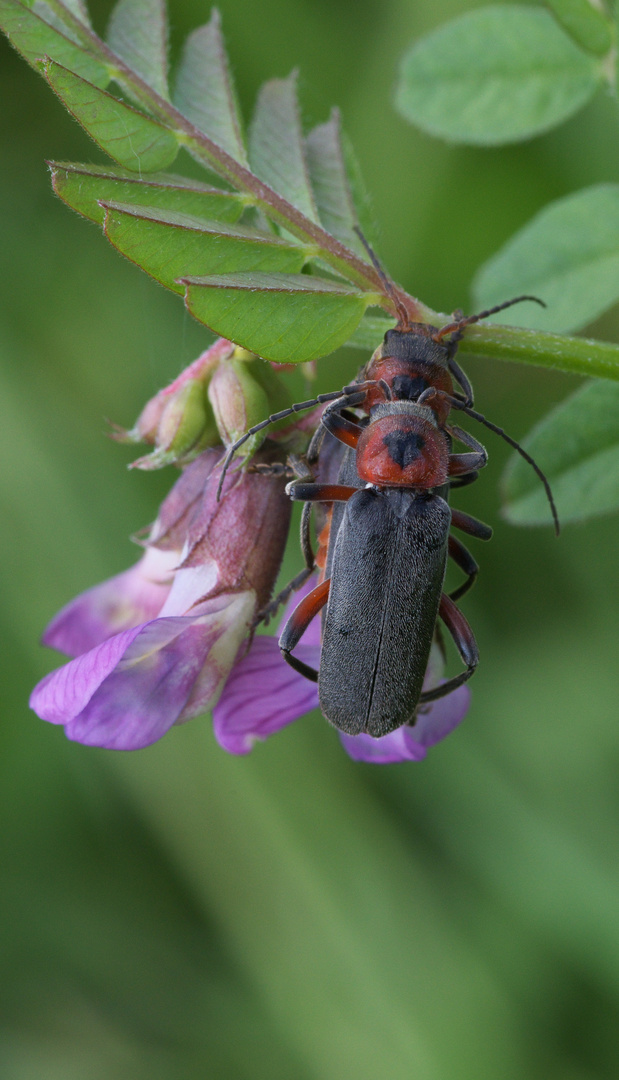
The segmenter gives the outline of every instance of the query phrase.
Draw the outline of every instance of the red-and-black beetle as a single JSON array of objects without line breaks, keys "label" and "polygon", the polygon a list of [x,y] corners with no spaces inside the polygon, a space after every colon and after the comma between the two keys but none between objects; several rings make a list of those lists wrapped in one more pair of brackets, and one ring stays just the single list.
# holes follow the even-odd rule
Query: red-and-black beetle
[{"label": "red-and-black beetle", "polygon": [[[480,539],[490,539],[490,527],[448,506],[449,487],[471,483],[488,460],[484,448],[470,434],[448,422],[452,409],[461,411],[498,433],[529,461],[544,483],[558,531],[556,511],[547,480],[531,457],[516,442],[474,409],[471,385],[454,358],[464,327],[527,296],[465,319],[458,311],[452,322],[441,328],[409,322],[401,310],[399,324],[387,334],[356,382],[340,391],[303,402],[256,425],[227,452],[224,473],[236,450],[249,436],[290,414],[328,403],[306,457],[311,474],[288,485],[291,498],[306,501],[302,522],[302,542],[307,568],[292,584],[297,587],[318,564],[322,567],[322,582],[296,607],[279,640],[285,660],[307,677],[318,681],[321,709],[330,722],[351,736],[365,733],[378,738],[414,720],[418,706],[445,695],[471,677],[479,660],[473,632],[454,601],[470,587],[478,571],[477,564],[463,544],[449,532],[452,526]],[[426,692],[421,689],[439,617],[447,626],[467,670]],[[317,673],[295,657],[293,651],[310,621],[323,610],[321,664]],[[322,443],[327,432],[346,448],[335,482],[315,480],[311,470],[320,460]],[[310,543],[310,509],[315,502],[327,506],[327,522],[316,559]],[[467,574],[467,581],[450,596],[442,592],[448,556]],[[469,448],[464,454],[451,452],[454,438]]]}]

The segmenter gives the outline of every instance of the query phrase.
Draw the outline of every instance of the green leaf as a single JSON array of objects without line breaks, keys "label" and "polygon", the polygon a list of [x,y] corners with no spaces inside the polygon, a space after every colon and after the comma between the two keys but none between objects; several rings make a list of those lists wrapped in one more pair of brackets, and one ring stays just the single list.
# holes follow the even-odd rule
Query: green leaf
[{"label": "green leaf", "polygon": [[64,65],[64,67],[88,80],[96,87],[105,88],[110,81],[110,75],[105,67],[67,36],[67,31],[62,32],[41,16],[43,11],[51,17],[53,12],[45,5],[39,5],[37,12],[30,10],[17,0],[0,0],[0,26],[14,46],[32,66],[39,66],[36,62],[47,56]]},{"label": "green leaf", "polygon": [[619,299],[619,184],[601,184],[569,196],[547,206],[478,271],[473,284],[475,308],[486,308],[518,294],[534,294],[547,303],[547,310],[526,303],[494,317],[497,322],[550,330],[573,331],[590,323]]},{"label": "green leaf", "polygon": [[[366,238],[372,245],[375,251],[378,252],[379,236],[379,231],[370,195],[365,183],[361,168],[352,144],[345,131],[341,130],[340,134],[346,172],[359,224]],[[364,258],[367,259],[367,254],[364,249]]]},{"label": "green leaf", "polygon": [[421,39],[404,57],[395,105],[405,118],[431,134],[455,142],[482,145],[497,145],[525,139],[556,126],[584,105],[593,95],[603,76],[600,62],[583,53],[563,32],[548,12],[530,7],[506,5],[481,8],[452,21]]},{"label": "green leaf", "polygon": [[598,56],[605,56],[609,51],[613,42],[611,26],[604,13],[589,0],[546,0],[556,19],[574,41],[584,49]]},{"label": "green leaf", "polygon": [[46,76],[52,88],[70,111],[97,143],[118,163],[138,173],[156,171],[166,168],[173,162],[178,152],[179,144],[175,134],[161,124],[77,76],[54,62],[48,62],[45,67]]},{"label": "green leaf", "polygon": [[167,20],[164,0],[118,0],[110,16],[107,37],[108,44],[130,69],[136,72],[144,82],[163,98],[168,97],[167,78]]},{"label": "green leaf", "polygon": [[269,360],[282,363],[295,363],[319,358],[332,352],[348,339],[360,321],[366,308],[377,301],[377,295],[353,291],[331,281],[307,275],[261,274],[231,274],[186,281],[186,305],[193,315],[216,333]]},{"label": "green leaf", "polygon": [[[545,417],[533,430],[524,442],[524,446],[549,476],[561,522],[582,520],[619,509],[619,383],[597,380],[585,385]],[[505,516],[514,524],[543,524],[551,520],[543,490],[529,466],[515,454],[509,462],[504,475],[504,491],[507,501]]]},{"label": "green leaf", "polygon": [[394,318],[383,317],[378,315],[372,316],[366,313],[358,325],[344,345],[353,348],[366,349],[374,351],[382,341],[386,332],[397,324]]},{"label": "green leaf", "polygon": [[[73,15],[78,19],[86,26],[90,28],[91,24],[87,8],[83,0],[62,0],[63,7],[67,9],[69,13]],[[43,0],[37,0],[33,6],[36,10]]]},{"label": "green leaf", "polygon": [[221,32],[221,22],[219,12],[214,9],[209,23],[191,33],[185,43],[176,79],[174,102],[179,111],[199,129],[237,161],[246,166],[247,160],[238,105]]},{"label": "green leaf", "polygon": [[148,206],[189,214],[202,219],[236,223],[246,204],[244,197],[236,193],[208,187],[190,179],[169,174],[149,174],[147,178],[141,178],[135,173],[111,166],[100,167],[69,163],[49,162],[54,190],[59,197],[79,213],[93,221],[102,223],[105,214],[99,202],[112,202]]},{"label": "green leaf", "polygon": [[297,75],[295,71],[286,79],[275,79],[268,82],[261,88],[250,130],[249,154],[251,166],[255,174],[310,219],[317,222],[318,216],[308,174],[296,92]]},{"label": "green leaf", "polygon": [[111,242],[119,251],[168,288],[183,294],[186,289],[177,279],[249,270],[295,272],[301,271],[306,258],[306,252],[302,247],[254,230],[240,229],[219,222],[210,224],[189,215],[145,207],[111,204],[105,207],[104,231]]},{"label": "green leaf", "polygon": [[329,121],[312,129],[306,140],[306,157],[313,191],[321,222],[325,229],[367,260],[367,252],[354,230],[355,226],[360,227],[361,223],[342,139],[339,111],[334,109]]}]

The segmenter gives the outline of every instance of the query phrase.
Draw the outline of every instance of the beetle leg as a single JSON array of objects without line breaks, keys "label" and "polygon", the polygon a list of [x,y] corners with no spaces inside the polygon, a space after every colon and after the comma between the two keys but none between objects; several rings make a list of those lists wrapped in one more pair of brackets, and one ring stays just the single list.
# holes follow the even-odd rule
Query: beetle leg
[{"label": "beetle leg", "polygon": [[330,584],[329,578],[316,587],[299,603],[287,622],[279,639],[279,645],[285,660],[296,670],[310,680],[316,682],[318,678],[318,672],[292,655],[291,650],[296,647],[306,629],[328,600]]},{"label": "beetle leg", "polygon": [[479,475],[478,470],[474,470],[460,477],[456,477],[450,481],[450,488],[453,489],[467,486],[477,480]]},{"label": "beetle leg", "polygon": [[321,423],[315,431],[309,444],[306,455],[306,459],[310,468],[316,465],[319,459],[320,454],[326,431],[325,427]]},{"label": "beetle leg", "polygon": [[[456,330],[452,335],[447,345],[448,361],[448,366],[451,373],[455,380],[464,392],[465,398],[465,404],[469,407],[473,405],[473,391],[470,381],[455,359],[459,344],[463,336],[463,330]],[[457,323],[464,319],[464,312],[460,309],[456,309],[452,314],[452,322]]]},{"label": "beetle leg", "polygon": [[344,443],[351,448],[355,449],[363,429],[357,424],[343,416],[339,411],[326,409],[322,417],[322,425],[333,435],[340,441]]},{"label": "beetle leg", "polygon": [[475,452],[474,453],[462,454],[451,454],[449,464],[449,476],[457,476],[481,469],[487,464],[487,453],[482,444],[467,432],[456,426],[445,427],[448,435],[456,439]]},{"label": "beetle leg", "polygon": [[253,623],[253,627],[258,626],[261,622],[268,626],[268,623],[279,607],[287,601],[292,593],[298,590],[307,580],[313,571],[314,567],[306,567],[294,578],[256,615]]},{"label": "beetle leg", "polygon": [[468,514],[460,510],[452,508],[451,517],[451,522],[452,526],[478,539],[486,541],[491,539],[493,532],[491,527]]},{"label": "beetle leg", "polygon": [[473,453],[451,454],[449,458],[448,477],[458,477],[478,470],[484,467],[487,463],[487,456],[485,452],[483,454],[477,453]]},{"label": "beetle leg", "polygon": [[478,647],[472,631],[466,619],[447,594],[442,594],[439,610],[439,615],[449,631],[467,668],[467,670],[429,691],[423,692],[420,697],[420,703],[432,701],[447,695],[468,680],[473,674],[479,662]]},{"label": "beetle leg", "polygon": [[455,425],[448,427],[444,427],[448,434],[455,438],[469,448],[482,455],[487,459],[487,453],[483,445],[468,432]]},{"label": "beetle leg", "polygon": [[469,407],[473,406],[474,402],[472,386],[468,378],[452,355],[448,361],[448,367],[453,377],[463,391],[465,399],[464,403]]},{"label": "beetle leg", "polygon": [[455,590],[449,594],[451,600],[456,601],[461,597],[471,588],[475,581],[479,570],[478,564],[465,546],[459,539],[454,536],[450,535],[448,541],[448,554],[456,564],[467,576],[467,580]]},{"label": "beetle leg", "polygon": [[271,464],[261,463],[249,465],[246,472],[253,474],[258,474],[264,476],[282,476],[289,480],[294,478],[296,474],[295,470],[288,464],[276,462]]},{"label": "beetle leg", "polygon": [[287,485],[286,492],[293,501],[321,502],[346,501],[360,489],[345,485],[313,483],[300,480],[294,481]]},{"label": "beetle leg", "polygon": [[303,507],[300,532],[301,547],[305,563],[304,569],[291,580],[255,617],[254,626],[264,622],[265,626],[281,605],[287,601],[292,593],[298,590],[308,579],[316,567],[315,556],[312,545],[310,525],[312,504],[308,500]]}]

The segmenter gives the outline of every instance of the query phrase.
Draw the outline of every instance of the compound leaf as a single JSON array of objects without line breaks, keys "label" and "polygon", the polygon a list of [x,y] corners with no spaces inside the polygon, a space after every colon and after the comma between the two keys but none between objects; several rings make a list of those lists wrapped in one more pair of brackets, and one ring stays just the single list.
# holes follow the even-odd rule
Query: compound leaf
[{"label": "compound leaf", "polygon": [[619,299],[619,184],[600,184],[557,201],[546,207],[521,230],[478,271],[473,286],[476,308],[488,307],[517,294],[534,294],[547,303],[546,310],[532,305],[518,306],[494,318],[499,322],[547,330],[574,331],[590,323]]},{"label": "compound leaf", "polygon": [[378,315],[370,315],[366,313],[348,339],[344,344],[348,347],[373,351],[382,341],[386,332],[395,326],[395,319]]},{"label": "compound leaf", "polygon": [[102,223],[105,214],[100,202],[112,202],[148,206],[193,215],[203,219],[233,223],[238,220],[245,206],[245,198],[237,193],[209,187],[184,177],[161,173],[148,174],[146,178],[114,166],[95,166],[56,162],[49,162],[54,190],[59,197],[79,213],[93,221]]},{"label": "compound leaf", "polygon": [[174,102],[177,108],[201,131],[209,137],[236,160],[245,165],[247,161],[239,109],[221,31],[220,13],[214,9],[209,23],[193,31],[186,40],[176,79]]},{"label": "compound leaf", "polygon": [[328,231],[365,258],[367,253],[354,228],[361,227],[367,236],[368,231],[365,219],[369,210],[367,196],[360,189],[361,180],[358,168],[350,162],[351,150],[344,144],[338,109],[334,109],[329,121],[314,128],[306,138],[306,157],[313,191],[321,222]]},{"label": "compound leaf", "polygon": [[250,130],[249,153],[251,165],[255,174],[305,215],[313,221],[319,221],[308,173],[296,91],[297,76],[294,71],[287,79],[272,79],[261,88]]},{"label": "compound leaf", "polygon": [[404,117],[430,134],[458,143],[496,145],[521,140],[551,129],[583,106],[592,96],[604,76],[600,61],[580,50],[545,10],[517,5],[484,7],[466,14],[429,34],[416,43],[404,57],[396,98],[396,107]]},{"label": "compound leaf", "polygon": [[220,222],[209,224],[198,218],[168,210],[135,206],[125,206],[112,203],[105,206],[104,230],[109,240],[119,251],[165,286],[182,294],[186,289],[177,279],[239,271],[289,271],[295,273],[302,269],[306,256],[304,248],[257,231],[227,226]]},{"label": "compound leaf", "polygon": [[230,274],[220,276],[186,280],[186,305],[193,315],[219,335],[226,337],[266,359],[282,363],[293,363],[315,359],[328,354],[348,340],[370,304],[377,302],[377,295],[354,291],[329,280],[302,274]]},{"label": "compound leaf", "polygon": [[[562,523],[598,516],[619,509],[619,383],[602,380],[596,380],[585,385],[545,417],[524,441],[524,445],[548,475]],[[505,517],[514,524],[535,525],[550,522],[550,515],[544,492],[533,472],[519,456],[513,455],[504,473]]]},{"label": "compound leaf", "polygon": [[156,171],[166,168],[173,162],[178,152],[179,144],[175,134],[166,127],[50,60],[45,67],[46,76],[52,88],[70,111],[97,143],[118,163],[138,173]]},{"label": "compound leaf", "polygon": [[143,81],[162,97],[167,98],[167,18],[164,0],[118,0],[110,16],[107,38],[110,47]]},{"label": "compound leaf", "polygon": [[16,0],[0,0],[0,26],[14,46],[32,66],[38,67],[43,57],[49,57],[99,88],[105,88],[110,81],[110,75],[105,67],[72,39],[68,31],[60,30],[51,10],[45,4],[38,4],[35,12]]}]

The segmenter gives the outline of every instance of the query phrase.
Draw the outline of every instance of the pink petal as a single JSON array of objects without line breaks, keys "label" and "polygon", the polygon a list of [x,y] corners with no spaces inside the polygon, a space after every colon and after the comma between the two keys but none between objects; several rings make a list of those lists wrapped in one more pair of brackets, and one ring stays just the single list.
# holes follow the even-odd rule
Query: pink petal
[{"label": "pink petal", "polygon": [[184,618],[160,619],[143,627],[138,639],[130,646],[114,671],[106,678],[80,713],[65,727],[68,738],[87,744],[120,750],[140,749],[156,741],[169,730],[181,714],[213,642],[213,631],[204,618]]},{"label": "pink petal", "polygon": [[[264,739],[318,706],[317,685],[303,677],[286,663],[281,654],[276,638],[264,635],[255,638],[248,652],[234,667],[218,702],[213,711],[214,733],[219,744],[231,754],[248,754],[257,739]],[[302,644],[295,652],[300,659],[314,667],[318,666],[320,647]]]},{"label": "pink petal", "polygon": [[65,724],[78,715],[101,684],[114,669],[126,650],[143,628],[139,626],[114,636],[97,647],[50,673],[34,688],[30,698],[30,706],[41,718],[53,723]]},{"label": "pink petal", "polygon": [[149,547],[142,559],[133,567],[83,592],[58,612],[43,634],[43,643],[70,656],[78,656],[94,648],[113,635],[155,618],[164,604],[170,590],[171,575],[179,560],[179,552],[168,551],[164,552]]},{"label": "pink petal", "polygon": [[350,736],[340,732],[340,737],[345,750],[353,760],[379,764],[390,764],[406,761],[419,761],[426,757],[427,748],[444,739],[464,719],[470,704],[470,692],[468,686],[461,686],[445,697],[437,700],[429,705],[426,712],[420,713],[414,726],[405,725],[386,736],[376,739],[368,735]]},{"label": "pink petal", "polygon": [[255,610],[255,594],[250,592],[220,596],[201,605],[192,616],[160,618],[119,634],[47,676],[33,691],[31,705],[41,718],[66,725],[66,736],[82,743],[116,749],[137,749],[156,741],[175,723],[203,711],[219,691],[230,669]]}]

